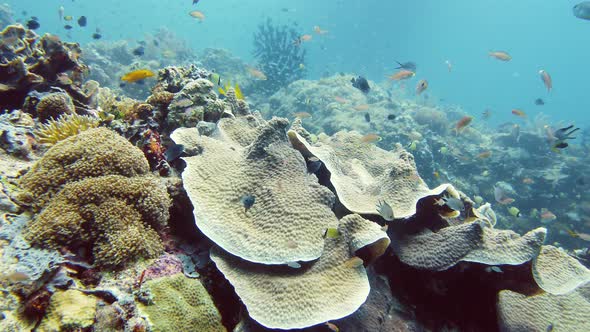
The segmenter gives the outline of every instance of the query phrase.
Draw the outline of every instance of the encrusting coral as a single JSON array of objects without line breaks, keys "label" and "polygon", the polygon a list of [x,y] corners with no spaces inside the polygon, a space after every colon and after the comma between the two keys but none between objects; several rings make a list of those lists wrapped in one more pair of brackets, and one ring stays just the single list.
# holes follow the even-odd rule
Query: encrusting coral
[{"label": "encrusting coral", "polygon": [[[216,248],[211,251],[211,257],[219,269],[231,283],[246,306],[251,317],[266,327],[285,329],[302,328],[341,318],[353,313],[364,303],[370,291],[370,287],[363,261],[365,264],[379,257],[384,251],[389,243],[387,236],[378,225],[357,215],[348,215],[341,220],[338,227],[338,236],[326,238],[324,251],[318,260],[300,268],[268,266],[243,261]],[[361,259],[355,256],[361,253],[364,247],[376,247],[366,251],[373,253]],[[363,248],[356,248],[363,242]]]},{"label": "encrusting coral", "polygon": [[[219,124],[220,131],[213,137],[199,136],[197,128],[177,129],[171,136],[175,143],[184,145],[185,151],[193,151],[197,154],[183,159],[187,165],[182,175],[184,186],[194,206],[195,221],[200,230],[225,250],[246,260],[266,264],[284,264],[295,261],[308,261],[316,259],[321,255],[324,243],[322,236],[326,228],[335,227],[337,219],[331,210],[335,196],[326,188],[320,185],[315,175],[309,174],[302,155],[290,146],[286,134],[287,120],[275,118],[266,123],[251,115],[237,119],[222,119]],[[244,208],[243,200],[244,196],[254,196],[253,206]],[[254,140],[249,142],[243,138],[250,138]]]},{"label": "encrusting coral", "polygon": [[70,289],[65,291],[59,291],[52,295],[50,304],[46,315],[39,326],[36,330],[42,332],[74,331],[89,328],[94,324],[95,315],[98,299],[92,296],[83,293],[77,290]]},{"label": "encrusting coral", "polygon": [[152,331],[156,332],[175,331],[203,331],[201,332],[227,331],[221,323],[221,317],[209,295],[199,280],[186,277],[181,273],[170,276],[162,277],[145,282],[144,286],[153,296],[153,303],[145,305],[140,305],[140,310],[146,314],[151,324]]},{"label": "encrusting coral", "polygon": [[22,178],[20,182],[21,187],[33,197],[36,207],[43,207],[65,184],[87,178],[115,174],[129,177],[149,173],[149,165],[142,152],[116,133],[106,128],[94,128],[63,140],[54,145]]}]

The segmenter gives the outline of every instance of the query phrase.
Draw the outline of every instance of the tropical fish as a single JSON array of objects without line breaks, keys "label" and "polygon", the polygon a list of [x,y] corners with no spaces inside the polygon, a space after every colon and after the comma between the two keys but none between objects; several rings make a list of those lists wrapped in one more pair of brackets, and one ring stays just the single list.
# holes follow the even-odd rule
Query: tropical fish
[{"label": "tropical fish", "polygon": [[141,69],[133,71],[132,71],[122,76],[120,80],[130,83],[136,82],[147,78],[155,76],[155,73],[148,69]]},{"label": "tropical fish", "polygon": [[288,262],[287,265],[288,266],[292,268],[297,269],[301,268],[301,264],[297,262],[293,261],[294,262]]},{"label": "tropical fish", "polygon": [[518,116],[522,118],[526,118],[527,116],[525,112],[519,109],[514,109],[510,112],[514,115]]},{"label": "tropical fish", "polygon": [[381,141],[382,139],[380,136],[374,133],[370,133],[366,135],[365,135],[361,138],[361,142],[366,143],[373,143]]},{"label": "tropical fish", "polygon": [[489,56],[505,62],[509,61],[513,58],[506,52],[504,51],[491,51],[487,54],[489,54]]},{"label": "tropical fish", "polygon": [[489,109],[485,109],[482,113],[482,118],[485,119],[489,119],[491,115],[491,110]]},{"label": "tropical fish", "polygon": [[314,32],[319,35],[327,34],[328,32],[327,30],[323,30],[318,26],[317,25],[313,27]]},{"label": "tropical fish", "polygon": [[86,16],[80,16],[78,20],[77,21],[78,25],[81,27],[85,27],[87,24],[87,20]]},{"label": "tropical fish", "polygon": [[350,268],[356,268],[362,266],[364,262],[363,261],[362,259],[356,256],[354,256],[344,262],[345,267]]},{"label": "tropical fish", "polygon": [[477,158],[481,159],[485,159],[490,157],[492,154],[493,153],[489,150],[487,150],[482,152],[477,155]]},{"label": "tropical fish", "polygon": [[464,116],[457,122],[455,126],[455,130],[457,134],[471,123],[473,119],[473,117],[469,116]]},{"label": "tropical fish", "polygon": [[176,159],[181,156],[184,152],[184,145],[180,144],[174,144],[169,147],[168,147],[164,153],[164,154],[166,161],[172,161]]},{"label": "tropical fish", "polygon": [[64,16],[64,20],[66,21],[70,21],[73,20],[73,16],[69,15],[65,15],[67,16]]},{"label": "tropical fish", "polygon": [[337,238],[341,235],[340,234],[337,228],[327,228],[323,236],[324,238],[328,238],[332,239]]},{"label": "tropical fish", "polygon": [[544,84],[548,91],[549,92],[551,91],[552,87],[552,80],[550,75],[544,70],[540,70],[539,73]]},{"label": "tropical fish", "polygon": [[410,61],[403,63],[398,62],[400,61],[394,61],[397,62],[399,66],[394,69],[403,69],[403,70],[415,72],[417,67],[415,63]]},{"label": "tropical fish", "polygon": [[257,69],[252,67],[248,67],[247,69],[250,75],[255,78],[259,80],[267,80],[267,76],[261,71]]},{"label": "tropical fish", "polygon": [[140,45],[132,51],[132,54],[136,56],[143,56],[145,52],[145,47]]},{"label": "tropical fish", "polygon": [[527,178],[523,178],[522,181],[523,184],[528,184],[526,185],[534,184],[535,182],[532,178],[526,177]]},{"label": "tropical fish", "polygon": [[192,3],[193,5],[198,4],[198,2],[201,0],[193,0]]},{"label": "tropical fish", "polygon": [[440,173],[438,171],[434,171],[433,174],[433,176],[437,179],[441,178],[440,177]]},{"label": "tropical fish", "polygon": [[58,14],[60,21],[63,20],[64,12],[65,12],[65,8],[62,6],[61,5],[58,9]]},{"label": "tropical fish", "polygon": [[419,81],[416,87],[416,94],[419,95],[428,88],[428,81],[424,79],[423,79]]},{"label": "tropical fish", "polygon": [[541,220],[542,223],[548,223],[558,218],[557,217],[557,216],[546,208],[542,208],[539,216]]},{"label": "tropical fish", "polygon": [[333,332],[340,332],[340,329],[335,324],[328,322],[326,322],[325,325]]},{"label": "tropical fish", "polygon": [[211,73],[209,77],[209,80],[216,85],[220,86],[221,84],[221,78],[219,74],[217,73]]},{"label": "tropical fish", "polygon": [[352,86],[358,89],[362,92],[366,94],[367,93],[370,91],[370,87],[368,83],[367,79],[361,76],[358,76],[358,78],[352,78],[351,80]]},{"label": "tropical fish", "polygon": [[514,199],[507,196],[507,195],[503,189],[499,187],[494,187],[494,197],[497,202],[504,205],[510,204],[515,201]]},{"label": "tropical fish", "polygon": [[459,199],[452,197],[443,197],[440,199],[435,200],[434,204],[436,205],[443,206],[445,205],[451,209],[455,211],[464,211],[465,207],[463,201]]},{"label": "tropical fish", "polygon": [[306,162],[307,168],[309,173],[311,174],[313,173],[314,174],[318,172],[322,165],[322,162],[316,157],[309,157]]},{"label": "tropical fish", "polygon": [[503,273],[502,269],[500,267],[496,266],[489,266],[485,268],[485,271],[489,273],[493,272],[498,273]]},{"label": "tropical fish", "polygon": [[534,103],[536,104],[534,105],[541,106],[545,104],[545,101],[541,98],[536,98],[538,99],[535,99]]},{"label": "tropical fish", "polygon": [[411,78],[415,76],[415,72],[403,69],[395,73],[390,76],[389,77],[390,80],[403,80]]},{"label": "tropical fish", "polygon": [[513,216],[518,218],[519,217],[521,216],[521,213],[519,209],[513,206],[512,206],[508,208],[508,212]]},{"label": "tropical fish", "polygon": [[69,30],[73,29],[73,26],[68,24],[66,24],[65,26],[64,24],[64,29]]},{"label": "tropical fish", "polygon": [[307,42],[312,40],[313,36],[309,34],[304,34],[295,39],[293,42],[294,45],[299,46],[304,42]]},{"label": "tropical fish", "polygon": [[583,1],[573,7],[573,14],[578,18],[586,20],[590,20],[590,1]]},{"label": "tropical fish", "polygon": [[254,205],[255,201],[255,196],[248,194],[249,195],[244,195],[240,200],[244,207],[246,212]]},{"label": "tropical fish", "polygon": [[40,23],[37,21],[39,20],[31,19],[26,22],[26,24],[27,28],[31,30],[35,30],[39,28],[40,27]]},{"label": "tropical fish", "polygon": [[306,112],[297,112],[293,114],[295,118],[303,119],[306,118],[310,118],[313,116],[310,113]]},{"label": "tropical fish", "polygon": [[198,10],[192,10],[194,11],[190,11],[189,14],[190,16],[199,20],[199,22],[203,22],[205,18],[205,17],[204,13]]},{"label": "tropical fish", "polygon": [[340,104],[345,104],[349,101],[348,100],[342,97],[337,96],[333,98],[335,99],[334,100]]},{"label": "tropical fish", "polygon": [[369,109],[369,105],[367,104],[360,104],[353,107],[353,109],[357,111],[365,111]]},{"label": "tropical fish", "polygon": [[379,214],[387,221],[393,221],[395,218],[394,213],[392,208],[387,202],[379,200],[376,206],[376,209]]}]

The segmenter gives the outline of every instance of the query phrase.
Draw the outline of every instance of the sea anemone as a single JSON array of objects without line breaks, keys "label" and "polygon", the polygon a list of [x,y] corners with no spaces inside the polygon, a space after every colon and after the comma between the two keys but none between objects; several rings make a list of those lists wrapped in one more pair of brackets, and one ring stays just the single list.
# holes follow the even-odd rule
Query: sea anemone
[{"label": "sea anemone", "polygon": [[43,124],[35,131],[35,135],[40,143],[45,144],[52,145],[71,136],[74,136],[88,129],[97,127],[100,123],[100,119],[88,116],[73,114],[63,114],[56,120],[50,119],[47,123]]}]

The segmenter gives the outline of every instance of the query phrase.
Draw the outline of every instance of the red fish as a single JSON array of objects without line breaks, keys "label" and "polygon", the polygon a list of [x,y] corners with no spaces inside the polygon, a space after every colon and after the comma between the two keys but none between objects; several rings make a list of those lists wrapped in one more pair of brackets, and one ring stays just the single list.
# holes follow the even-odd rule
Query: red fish
[{"label": "red fish", "polygon": [[463,129],[471,123],[473,119],[473,117],[469,116],[465,116],[462,118],[457,122],[455,126],[455,130],[457,134]]}]

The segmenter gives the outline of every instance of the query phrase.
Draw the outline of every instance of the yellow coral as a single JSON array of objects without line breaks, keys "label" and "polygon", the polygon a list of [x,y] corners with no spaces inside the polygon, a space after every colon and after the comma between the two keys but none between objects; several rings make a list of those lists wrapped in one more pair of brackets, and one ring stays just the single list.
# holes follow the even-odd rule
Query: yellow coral
[{"label": "yellow coral", "polygon": [[74,136],[88,129],[97,127],[100,123],[100,119],[76,114],[63,114],[56,120],[50,119],[47,123],[43,124],[35,131],[35,135],[41,144],[45,144],[52,145],[69,137]]}]

